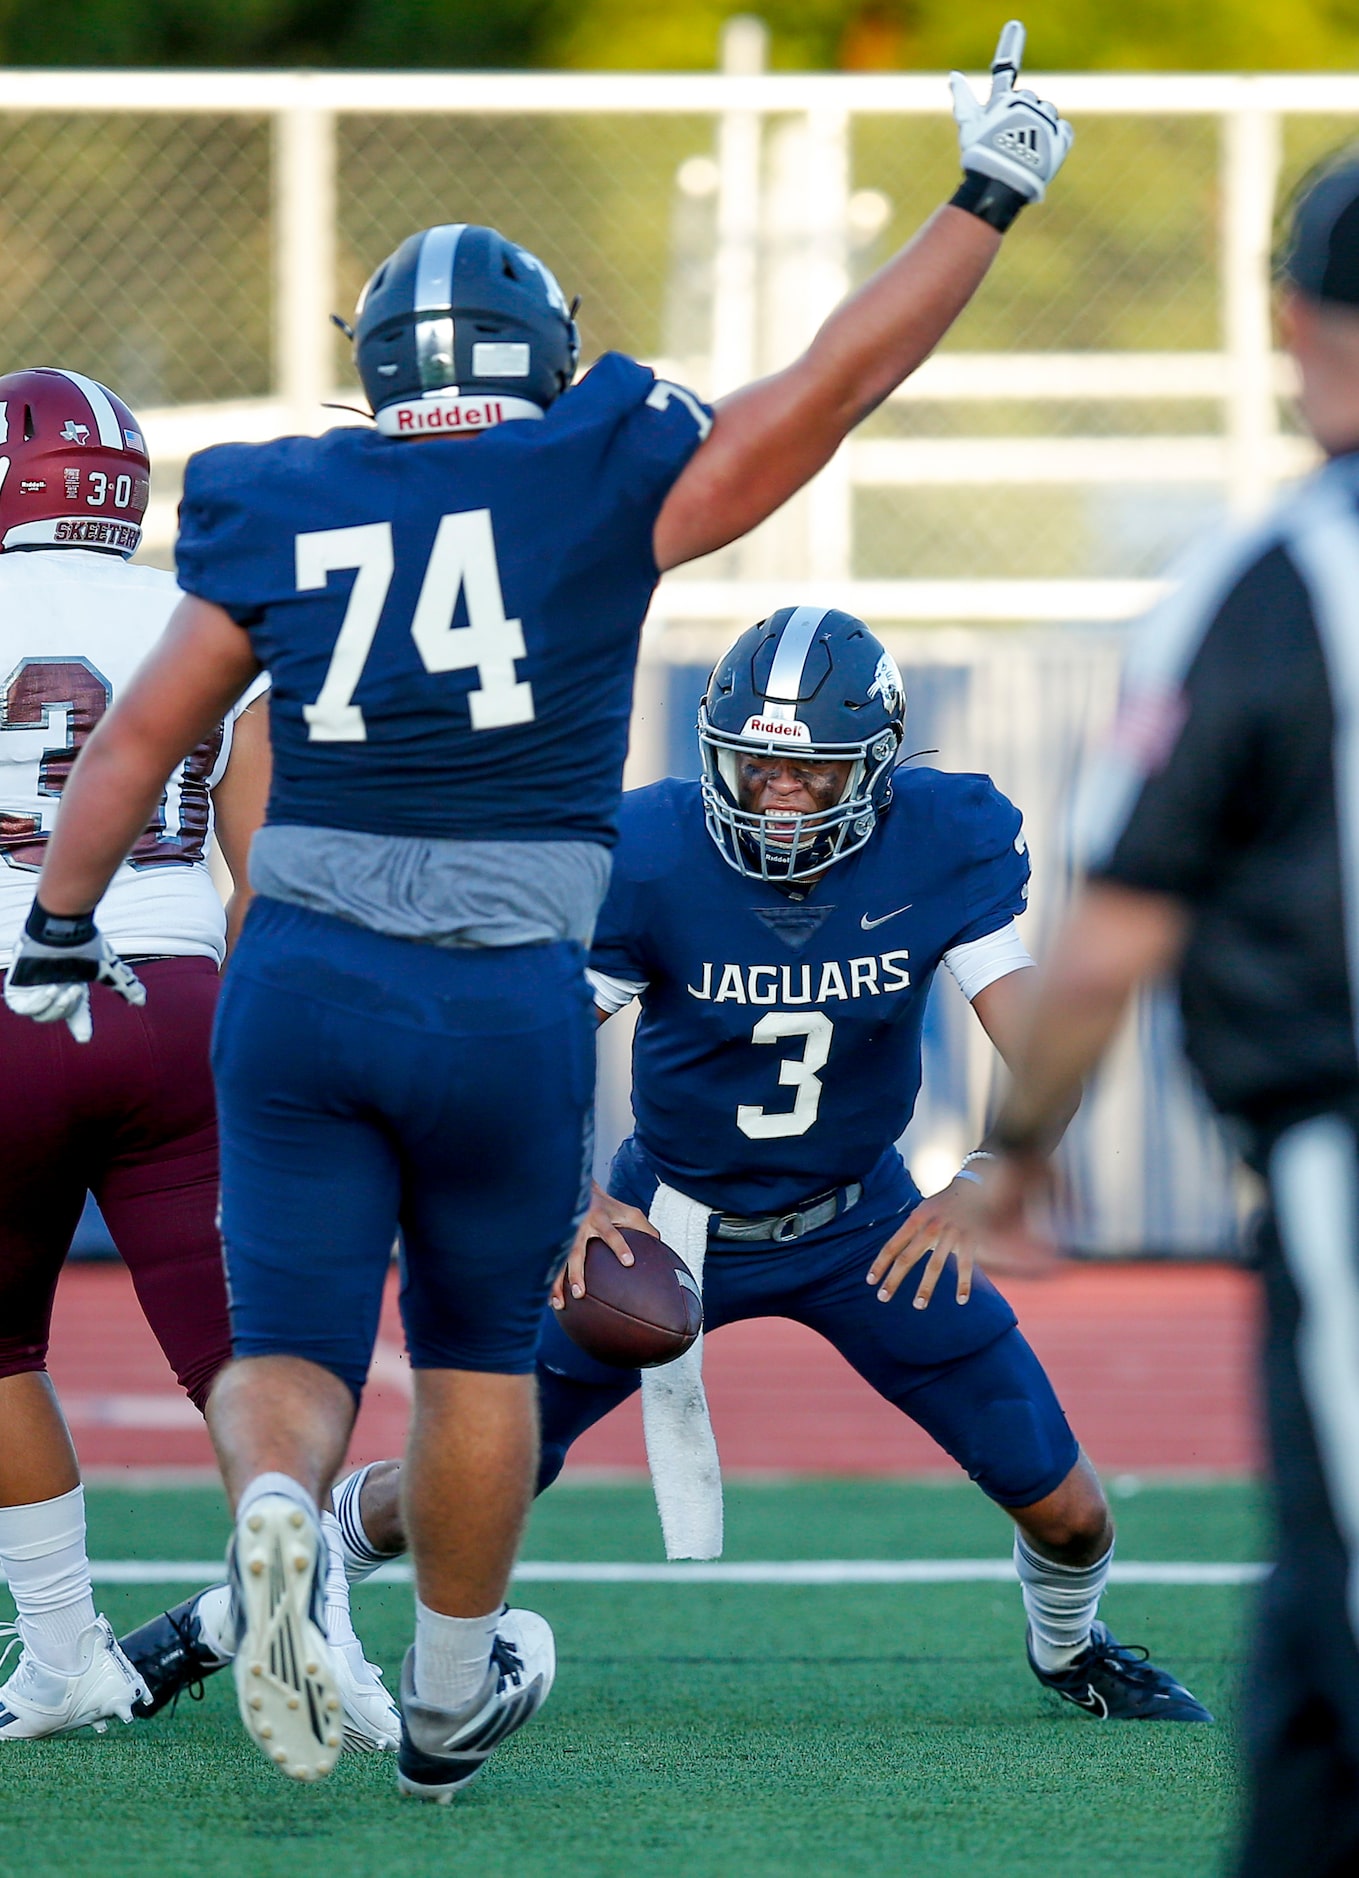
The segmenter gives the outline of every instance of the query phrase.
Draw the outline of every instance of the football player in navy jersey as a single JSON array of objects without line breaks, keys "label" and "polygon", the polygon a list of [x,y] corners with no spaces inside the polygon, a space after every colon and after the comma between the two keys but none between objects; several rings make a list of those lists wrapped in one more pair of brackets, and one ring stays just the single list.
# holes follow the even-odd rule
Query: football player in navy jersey
[{"label": "football player in navy jersey", "polygon": [[[1113,1553],[1113,1530],[1103,1492],[1006,1300],[974,1266],[966,1207],[976,1153],[944,1192],[923,1201],[895,1145],[910,1119],[921,1082],[921,1028],[930,985],[941,963],[952,973],[1003,1058],[1020,1036],[1032,963],[1016,929],[1030,873],[1019,814],[986,777],[897,767],[906,704],[895,662],[862,622],[842,612],[787,608],[747,631],[714,669],[699,715],[702,781],[667,780],[625,795],[613,875],[589,961],[600,1019],[640,998],[632,1083],[635,1130],[615,1156],[607,1195],[597,1188],[553,1297],[583,1294],[585,1240],[599,1235],[630,1260],[619,1226],[656,1231],[658,1195],[697,1204],[707,1330],[748,1317],[787,1316],[822,1333],[879,1392],[930,1433],[1016,1522],[1015,1557],[1028,1623],[1028,1660],[1041,1681],[1097,1718],[1209,1721],[1213,1718],[1176,1680],[1115,1640],[1095,1616]],[[548,1315],[539,1352],[544,1486],[557,1474],[572,1440],[640,1386],[641,1378],[595,1362]]]},{"label": "football player in navy jersey", "polygon": [[573,388],[578,333],[558,284],[537,260],[493,230],[451,223],[414,234],[371,277],[355,315],[355,358],[376,426],[202,452],[187,466],[177,567],[186,596],[161,648],[104,720],[76,766],[8,988],[32,994],[117,971],[89,913],[175,763],[261,667],[270,670],[274,789],[250,862],[255,896],[219,1010],[214,1062],[222,1126],[223,1225],[237,1362],[219,1382],[215,1436],[237,1518],[232,1561],[242,1640],[234,1666],[242,1719],[269,1759],[298,1779],[326,1773],[339,1749],[334,1679],[318,1621],[319,1503],[340,1465],[369,1362],[392,1238],[403,1238],[402,1308],[416,1391],[403,1497],[417,1575],[416,1640],[402,1674],[401,1791],[447,1801],[547,1696],[555,1667],[549,1627],[501,1601],[537,1470],[535,1351],[544,1301],[587,1203],[594,1039],[583,957],[609,879],[640,625],[660,572],[738,539],[810,479],[850,432],[932,349],[980,284],[1009,222],[1045,191],[1071,141],[1055,109],[1014,88],[1023,30],[1004,33],[986,106],[956,87],[964,182],[913,241],[839,310],[791,366],[708,407],[631,360],[608,354]]}]

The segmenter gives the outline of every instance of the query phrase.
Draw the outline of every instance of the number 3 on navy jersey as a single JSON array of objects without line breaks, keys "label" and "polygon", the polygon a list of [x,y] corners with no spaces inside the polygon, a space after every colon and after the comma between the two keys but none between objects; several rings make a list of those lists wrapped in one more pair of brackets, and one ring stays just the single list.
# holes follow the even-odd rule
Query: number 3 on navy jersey
[{"label": "number 3 on navy jersey", "polygon": [[779,1083],[796,1089],[792,1110],[770,1112],[761,1106],[740,1104],[736,1112],[737,1127],[751,1139],[773,1139],[799,1136],[809,1131],[816,1120],[823,1086],[816,1072],[825,1067],[829,1056],[833,1031],[832,1021],[822,1013],[771,1012],[755,1023],[751,1041],[756,1044],[771,1044],[793,1036],[806,1038],[802,1057],[785,1057],[779,1064]]},{"label": "number 3 on navy jersey", "polygon": [[[515,661],[527,656],[521,620],[506,618],[489,509],[442,516],[411,622],[411,634],[427,672],[438,673],[476,668],[480,685],[468,694],[472,730],[485,730],[532,722],[535,714],[531,683],[515,679]],[[295,543],[297,588],[301,592],[324,588],[331,571],[358,570],[321,691],[303,711],[312,741],[364,741],[367,734],[364,716],[353,700],[371,649],[395,568],[391,524],[382,522],[297,535]],[[455,628],[452,623],[460,592],[465,592],[469,624]]]}]

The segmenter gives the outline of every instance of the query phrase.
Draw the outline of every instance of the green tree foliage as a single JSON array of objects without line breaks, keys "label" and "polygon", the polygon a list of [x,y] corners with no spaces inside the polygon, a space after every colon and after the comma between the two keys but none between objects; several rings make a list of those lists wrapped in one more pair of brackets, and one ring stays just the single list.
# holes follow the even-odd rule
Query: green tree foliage
[{"label": "green tree foliage", "polygon": [[444,68],[533,66],[542,63],[544,44],[562,29],[563,0],[369,0],[48,0],[36,7],[27,0],[0,0],[0,62],[19,66]]},{"label": "green tree foliage", "polygon": [[[740,0],[687,0],[664,7],[639,7],[636,0],[311,0],[45,0],[0,0],[0,61],[13,65],[144,66],[315,66],[417,68],[564,66],[603,69],[705,69],[713,66],[723,18],[742,9]],[[1140,0],[1136,7],[1111,8],[1102,0],[1002,0],[993,8],[959,8],[955,0],[768,0],[754,6],[770,26],[772,63],[779,68],[935,69],[984,65],[1008,11],[1024,13],[1034,66],[1044,69],[1347,69],[1359,62],[1359,0],[1197,0]]]},{"label": "green tree foliage", "polygon": [[778,68],[977,69],[989,61],[999,27],[1013,13],[1025,18],[1031,65],[1043,70],[1316,70],[1353,68],[1359,61],[1359,0],[1295,0],[1285,9],[1269,0],[1200,0],[1192,8],[1179,0],[1138,0],[1136,7],[1110,8],[1104,0],[1001,0],[993,7],[960,8],[954,0],[767,0],[744,9],[720,0],[689,0],[681,7],[640,11],[633,0],[585,0],[552,46],[554,62],[584,67],[685,69],[711,67],[723,17],[737,10],[758,12],[770,27],[772,64]]}]

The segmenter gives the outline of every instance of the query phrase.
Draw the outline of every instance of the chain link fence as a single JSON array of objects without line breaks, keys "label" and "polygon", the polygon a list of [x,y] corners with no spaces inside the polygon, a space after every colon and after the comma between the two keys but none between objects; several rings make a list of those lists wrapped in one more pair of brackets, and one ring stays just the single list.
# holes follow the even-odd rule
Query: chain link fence
[{"label": "chain link fence", "polygon": [[[0,370],[57,362],[106,380],[143,416],[156,463],[146,556],[168,566],[183,457],[207,441],[323,427],[358,390],[330,310],[348,312],[368,271],[413,228],[448,219],[495,223],[538,253],[581,300],[585,358],[622,348],[711,396],[796,354],[830,306],[890,255],[953,189],[957,156],[943,79],[215,74],[121,75],[115,101],[101,74],[0,73]],[[1310,460],[1269,335],[1269,249],[1277,200],[1320,155],[1350,140],[1359,117],[1359,81],[1080,78],[1036,80],[1074,119],[1078,140],[1048,203],[1026,214],[939,354],[872,418],[811,490],[751,540],[666,580],[647,631],[630,780],[692,766],[691,711],[700,677],[734,631],[779,604],[832,601],[868,616],[900,653],[913,683],[911,747],[938,746],[945,766],[991,770],[1025,809],[1038,870],[1034,926],[1049,927],[1070,880],[1069,786],[1112,707],[1123,623],[1149,603],[1178,553],[1205,529],[1257,509]],[[1145,1011],[1072,1137],[1073,1240],[1091,1251],[1223,1252],[1235,1242],[1237,1206],[1229,1163],[1178,1064],[1171,1021],[1160,1005]],[[923,1170],[942,1175],[982,1122],[991,1070],[944,994],[929,1020],[927,1093],[911,1138]],[[600,1139],[615,1139],[625,1120],[625,1079],[611,1050]]]}]

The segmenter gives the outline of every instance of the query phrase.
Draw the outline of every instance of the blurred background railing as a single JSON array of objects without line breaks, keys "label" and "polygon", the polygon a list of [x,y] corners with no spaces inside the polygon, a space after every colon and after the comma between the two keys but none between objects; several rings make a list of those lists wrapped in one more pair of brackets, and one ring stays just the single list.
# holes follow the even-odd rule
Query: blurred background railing
[{"label": "blurred background railing", "polygon": [[[711,397],[789,360],[839,298],[865,278],[953,189],[957,151],[942,77],[768,75],[761,27],[743,18],[727,23],[721,72],[704,75],[0,72],[0,369],[63,362],[108,381],[142,416],[156,465],[145,557],[170,566],[181,464],[203,444],[359,420],[323,406],[357,402],[357,385],[330,311],[348,311],[370,268],[412,228],[447,219],[493,222],[536,251],[580,295],[587,358],[618,346]],[[908,746],[946,767],[988,770],[1025,811],[1036,868],[1029,943],[1040,946],[1071,881],[1070,790],[1112,709],[1125,624],[1151,602],[1180,550],[1210,527],[1255,513],[1312,459],[1288,409],[1289,377],[1271,342],[1269,250],[1279,194],[1359,121],[1359,78],[1120,76],[1034,77],[1076,123],[1077,146],[1047,205],[1027,213],[945,346],[868,422],[808,491],[747,541],[665,580],[646,631],[629,780],[693,771],[692,714],[706,671],[735,630],[782,604],[829,601],[868,617],[904,664],[911,698]],[[1235,1246],[1238,1206],[1229,1160],[1179,1066],[1172,1013],[1149,999],[1070,1136],[1071,1240],[1087,1252],[1217,1253]],[[929,1017],[926,1092],[908,1144],[923,1185],[940,1184],[978,1133],[991,1087],[990,1062],[950,990],[941,986]],[[600,1142],[610,1148],[627,1122],[618,1020],[605,1031]]]}]

